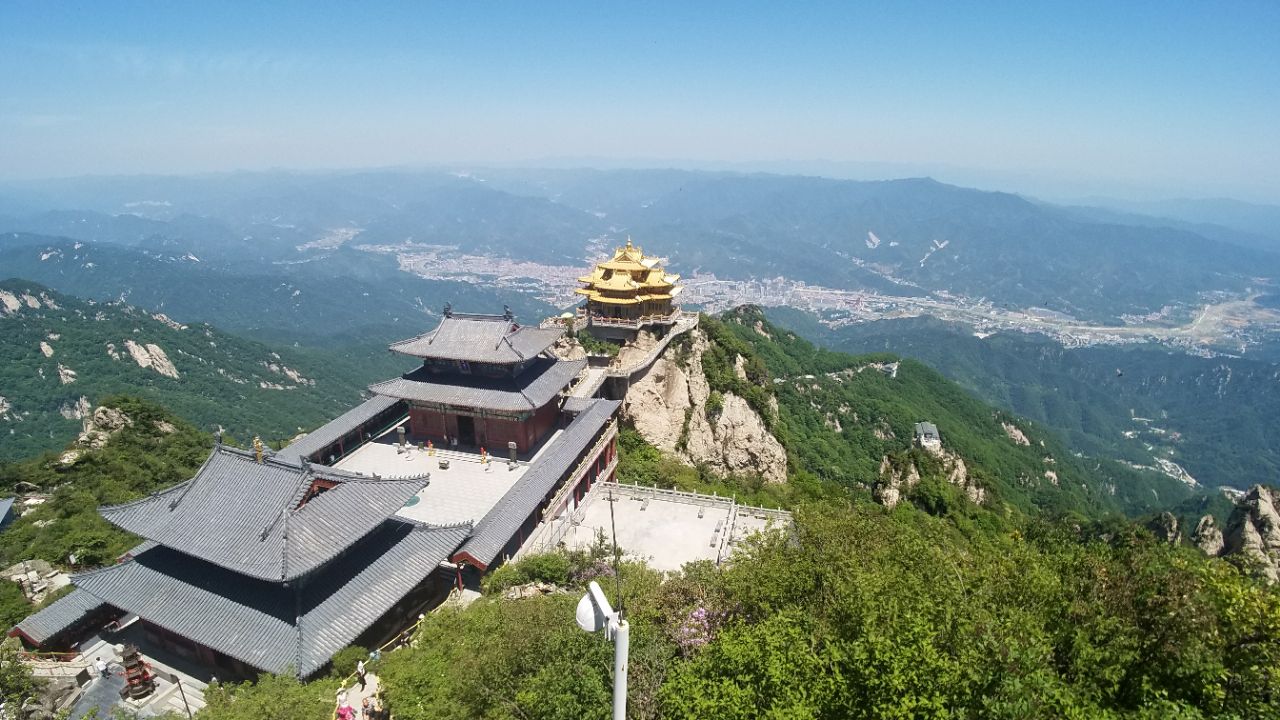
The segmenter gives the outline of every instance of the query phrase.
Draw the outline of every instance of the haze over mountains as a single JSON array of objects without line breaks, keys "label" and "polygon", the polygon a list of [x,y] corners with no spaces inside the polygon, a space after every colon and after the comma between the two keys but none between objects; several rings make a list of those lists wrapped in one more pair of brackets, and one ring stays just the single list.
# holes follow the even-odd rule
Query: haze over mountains
[{"label": "haze over mountains", "polygon": [[[1269,453],[1216,455],[1236,407],[1248,408],[1248,429],[1235,437],[1263,437],[1280,428],[1271,404],[1280,344],[1275,278],[1280,278],[1280,243],[1275,208],[1217,201],[1060,206],[1014,195],[957,187],[926,179],[859,181],[781,175],[662,170],[456,168],[451,169],[76,178],[0,185],[0,276],[23,278],[87,300],[118,300],[189,323],[205,322],[279,347],[296,343],[369,367],[383,368],[382,342],[427,328],[446,302],[467,310],[496,311],[507,305],[528,322],[557,313],[573,303],[573,278],[604,250],[631,237],[686,277],[688,302],[719,310],[744,302],[803,309],[823,325],[793,315],[813,339],[847,349],[876,349],[893,339],[988,400],[1056,428],[1079,449],[1150,467],[1162,453],[1208,484],[1248,485],[1276,468]],[[1167,411],[1184,441],[1151,445],[1116,435],[1128,429],[1127,409],[1137,416]],[[991,341],[948,332],[882,321],[922,315],[960,322]],[[1036,371],[991,359],[1016,346],[1019,353],[1057,353]],[[1110,345],[1144,347],[1163,344],[1155,355],[1116,356]],[[1108,392],[1113,360],[1134,380]],[[1101,346],[1096,352],[1063,354],[1060,344]],[[1245,372],[1236,360],[1195,358],[1227,354],[1253,358]],[[1089,357],[1077,370],[1063,370],[1058,361]],[[1043,333],[1053,339],[1019,341],[1012,333]],[[1136,379],[1149,366],[1160,369],[1148,381]],[[1119,389],[1142,384],[1142,399]]]}]

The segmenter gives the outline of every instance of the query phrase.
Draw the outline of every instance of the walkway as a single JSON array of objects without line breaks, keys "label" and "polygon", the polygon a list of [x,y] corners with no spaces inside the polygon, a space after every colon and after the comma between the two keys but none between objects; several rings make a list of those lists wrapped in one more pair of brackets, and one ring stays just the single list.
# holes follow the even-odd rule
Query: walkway
[{"label": "walkway", "polygon": [[347,678],[344,688],[347,694],[347,701],[357,712],[362,708],[364,699],[369,698],[371,703],[378,693],[380,688],[380,682],[377,675],[369,671],[366,675],[366,684],[362,690],[354,675]]},{"label": "walkway", "polygon": [[590,398],[596,396],[608,375],[608,369],[600,367],[588,367],[577,384],[575,384],[569,393],[570,397]]}]

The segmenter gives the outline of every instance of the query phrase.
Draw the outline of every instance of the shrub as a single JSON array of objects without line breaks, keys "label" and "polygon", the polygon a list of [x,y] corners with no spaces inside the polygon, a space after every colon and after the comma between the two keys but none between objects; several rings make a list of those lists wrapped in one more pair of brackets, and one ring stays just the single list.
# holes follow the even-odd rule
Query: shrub
[{"label": "shrub", "polygon": [[340,679],[345,678],[355,671],[357,663],[361,660],[368,661],[369,651],[363,647],[352,645],[339,650],[333,657],[331,662],[332,666],[331,674],[335,677]]},{"label": "shrub", "polygon": [[710,419],[717,417],[723,411],[724,405],[723,395],[718,391],[713,390],[710,393],[706,402],[705,409],[707,417]]}]

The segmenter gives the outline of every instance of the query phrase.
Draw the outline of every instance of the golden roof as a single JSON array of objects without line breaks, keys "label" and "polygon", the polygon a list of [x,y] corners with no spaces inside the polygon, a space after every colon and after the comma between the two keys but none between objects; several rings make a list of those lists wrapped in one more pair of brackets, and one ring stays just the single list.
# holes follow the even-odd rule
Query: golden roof
[{"label": "golden roof", "polygon": [[[600,291],[615,293],[646,293],[645,297],[652,299],[668,299],[680,276],[666,273],[659,263],[659,258],[645,256],[640,248],[633,245],[629,236],[626,245],[617,249],[611,259],[596,265],[591,274],[579,277],[577,281],[589,286],[578,293],[597,299]],[[621,301],[617,298],[613,298],[616,303]]]},{"label": "golden roof", "polygon": [[656,258],[646,258],[639,247],[633,245],[629,236],[626,245],[616,250],[613,258],[597,265],[597,269],[629,271],[646,271],[656,263]]}]

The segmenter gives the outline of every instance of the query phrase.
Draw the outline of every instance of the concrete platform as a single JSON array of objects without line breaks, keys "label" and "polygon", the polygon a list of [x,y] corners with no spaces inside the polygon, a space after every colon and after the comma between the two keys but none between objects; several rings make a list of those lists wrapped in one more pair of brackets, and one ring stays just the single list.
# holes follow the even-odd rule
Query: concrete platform
[{"label": "concrete platform", "polygon": [[653,568],[664,571],[676,571],[686,563],[698,560],[721,562],[728,558],[741,540],[753,532],[790,523],[790,515],[785,512],[740,506],[733,499],[652,488],[602,483],[593,488],[578,509],[548,524],[536,538],[549,547],[562,542],[567,549],[579,549],[591,546],[601,531],[607,539],[611,536],[610,508],[612,504],[618,543],[625,556],[644,560]]}]

